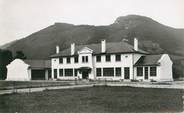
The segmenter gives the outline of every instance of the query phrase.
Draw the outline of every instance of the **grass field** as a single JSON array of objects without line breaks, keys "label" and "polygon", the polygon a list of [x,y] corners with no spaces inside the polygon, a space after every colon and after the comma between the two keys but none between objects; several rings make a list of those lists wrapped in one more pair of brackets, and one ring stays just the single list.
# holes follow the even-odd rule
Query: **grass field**
[{"label": "grass field", "polygon": [[184,90],[164,89],[154,89],[142,88],[120,87],[113,87],[97,86],[99,87],[85,88],[69,89],[55,90],[45,91],[43,92],[27,93],[4,95],[0,95],[0,113],[16,113],[14,112],[23,113],[55,113],[72,112],[79,113],[83,112],[92,113],[99,113],[122,112],[136,112],[134,111],[141,112],[177,112],[182,111],[183,106],[182,95],[184,95]]}]

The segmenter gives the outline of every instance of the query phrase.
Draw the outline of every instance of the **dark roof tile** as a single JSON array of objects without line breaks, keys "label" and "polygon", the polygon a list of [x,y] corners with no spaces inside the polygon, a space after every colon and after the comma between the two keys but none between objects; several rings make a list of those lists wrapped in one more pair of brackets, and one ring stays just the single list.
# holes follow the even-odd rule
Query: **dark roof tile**
[{"label": "dark roof tile", "polygon": [[159,60],[161,58],[162,54],[158,54],[160,55],[149,55],[143,56],[136,62],[134,66],[148,66],[155,65],[159,65],[158,59]]},{"label": "dark roof tile", "polygon": [[30,65],[31,68],[44,68],[42,69],[47,68],[51,68],[51,61],[49,60],[24,60],[25,63]]}]

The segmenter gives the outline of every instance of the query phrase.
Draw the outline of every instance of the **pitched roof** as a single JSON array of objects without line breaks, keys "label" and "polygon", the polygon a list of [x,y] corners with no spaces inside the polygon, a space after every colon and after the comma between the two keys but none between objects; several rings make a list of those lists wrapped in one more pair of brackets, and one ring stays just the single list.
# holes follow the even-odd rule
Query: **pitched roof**
[{"label": "pitched roof", "polygon": [[39,68],[43,69],[47,68],[51,68],[51,61],[49,60],[24,60],[25,63],[29,64],[31,68]]},{"label": "pitched roof", "polygon": [[[133,46],[125,42],[121,41],[122,42],[110,42],[106,43],[106,53],[132,53],[134,52],[145,53],[145,54],[148,53],[140,49],[137,51],[135,51]],[[82,45],[76,45],[75,47],[75,51],[74,55],[77,55],[77,52],[83,48],[83,47],[87,47],[93,50],[93,54],[100,54],[101,52],[101,43],[96,44]],[[56,54],[50,56],[52,57],[66,56],[70,56],[70,52],[71,50],[72,49],[68,48],[66,49],[62,51],[61,50],[59,54]]]},{"label": "pitched roof", "polygon": [[148,66],[155,65],[159,65],[158,59],[159,60],[162,56],[162,54],[158,54],[160,55],[149,55],[143,56],[136,62],[134,66]]}]

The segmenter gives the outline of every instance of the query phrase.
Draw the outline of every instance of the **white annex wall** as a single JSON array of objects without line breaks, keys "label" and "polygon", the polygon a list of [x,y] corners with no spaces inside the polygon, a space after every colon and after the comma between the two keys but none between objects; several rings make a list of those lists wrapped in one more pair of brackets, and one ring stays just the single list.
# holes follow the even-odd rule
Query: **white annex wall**
[{"label": "white annex wall", "polygon": [[7,75],[7,79],[5,80],[16,81],[27,81],[31,80],[31,77],[28,72],[29,65],[27,64],[23,61],[19,59],[16,59],[10,63],[7,67],[8,70]]},{"label": "white annex wall", "polygon": [[158,61],[159,65],[155,67],[157,68],[156,73],[157,73],[156,76],[150,76],[150,67],[153,67],[151,66],[140,66],[143,67],[143,76],[137,76],[137,67],[134,67],[134,74],[137,80],[145,80],[145,67],[148,67],[148,80],[163,81],[173,81],[172,70],[172,65],[173,63],[168,54],[163,54],[159,60]]},{"label": "white annex wall", "polygon": [[168,54],[163,54],[160,60],[159,59],[160,64],[159,77],[160,81],[172,81],[173,80],[172,71],[172,65],[173,63],[170,58]]}]

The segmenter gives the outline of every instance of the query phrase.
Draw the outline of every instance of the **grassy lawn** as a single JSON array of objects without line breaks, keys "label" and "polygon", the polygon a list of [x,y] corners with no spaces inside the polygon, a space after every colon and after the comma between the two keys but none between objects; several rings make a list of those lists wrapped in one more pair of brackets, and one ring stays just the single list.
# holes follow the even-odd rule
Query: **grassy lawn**
[{"label": "grassy lawn", "polygon": [[0,113],[16,113],[14,112],[23,113],[54,113],[73,112],[77,113],[81,112],[94,113],[123,112],[166,112],[170,111],[171,112],[177,112],[182,111],[183,105],[182,99],[182,95],[184,95],[184,90],[164,89],[156,89],[142,88],[120,87],[112,87],[98,86],[100,87],[84,88],[70,89],[54,90],[41,92],[16,94],[6,95],[0,95]]}]

